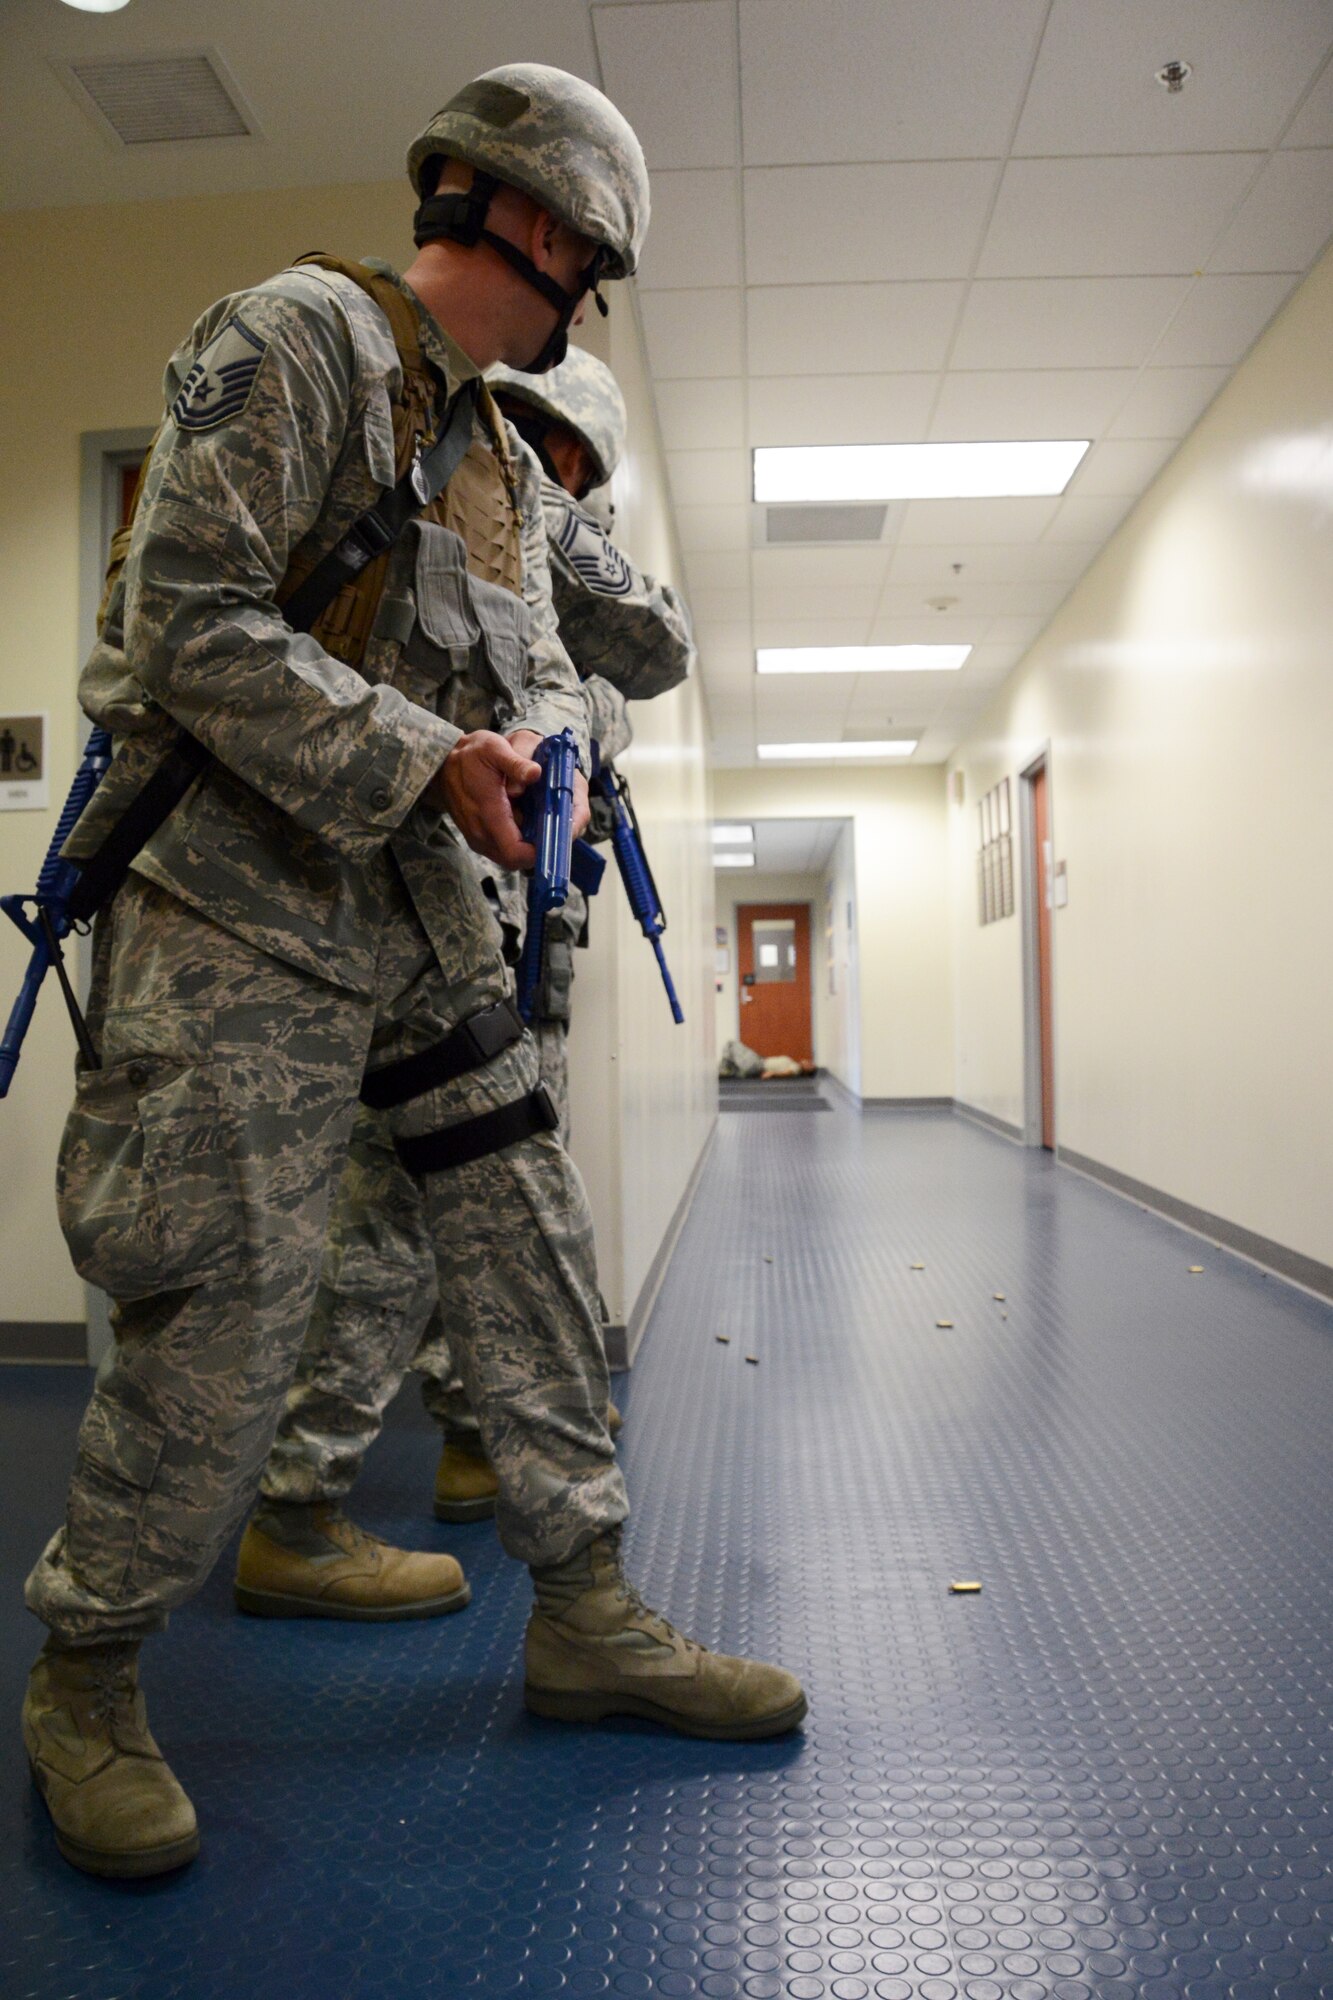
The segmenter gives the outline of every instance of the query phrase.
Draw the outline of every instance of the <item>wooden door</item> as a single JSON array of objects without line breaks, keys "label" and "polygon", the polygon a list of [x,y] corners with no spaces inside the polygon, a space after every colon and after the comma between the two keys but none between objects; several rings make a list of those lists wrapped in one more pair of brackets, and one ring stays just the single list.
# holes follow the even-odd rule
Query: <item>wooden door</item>
[{"label": "wooden door", "polygon": [[787,1055],[799,1062],[812,1063],[810,948],[810,909],[808,904],[741,905],[737,910],[739,995],[739,1034],[741,1041],[763,1057]]},{"label": "wooden door", "polygon": [[1055,1149],[1052,975],[1051,970],[1051,916],[1053,873],[1047,767],[1043,763],[1033,775],[1031,782],[1034,842],[1036,853],[1036,926],[1040,1043],[1042,1147]]}]

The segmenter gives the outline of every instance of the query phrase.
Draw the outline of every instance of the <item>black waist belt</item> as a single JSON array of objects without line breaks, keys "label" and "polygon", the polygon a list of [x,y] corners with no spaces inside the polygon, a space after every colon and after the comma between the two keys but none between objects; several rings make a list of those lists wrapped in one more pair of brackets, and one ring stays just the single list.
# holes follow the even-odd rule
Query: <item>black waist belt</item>
[{"label": "black waist belt", "polygon": [[526,1096],[499,1108],[432,1133],[394,1141],[398,1157],[409,1173],[419,1176],[461,1166],[487,1156],[530,1136],[559,1128],[559,1115],[543,1083]]},{"label": "black waist belt", "polygon": [[361,1101],[375,1110],[389,1109],[484,1065],[521,1038],[526,1029],[511,1000],[505,999],[460,1023],[447,1037],[422,1051],[366,1073],[359,1092]]}]

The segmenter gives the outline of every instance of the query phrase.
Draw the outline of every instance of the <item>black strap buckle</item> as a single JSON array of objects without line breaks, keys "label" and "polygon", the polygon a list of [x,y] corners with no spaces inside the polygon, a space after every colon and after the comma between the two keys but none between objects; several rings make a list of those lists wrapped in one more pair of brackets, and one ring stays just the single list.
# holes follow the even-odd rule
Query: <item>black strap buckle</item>
[{"label": "black strap buckle", "polygon": [[469,1067],[479,1067],[490,1061],[524,1034],[526,1029],[513,1001],[506,998],[460,1023],[455,1033],[464,1039],[475,1053],[475,1061]]},{"label": "black strap buckle", "polygon": [[526,1030],[511,999],[505,998],[457,1025],[445,1038],[423,1050],[368,1072],[361,1083],[360,1099],[372,1109],[387,1110],[485,1065],[522,1037]]}]

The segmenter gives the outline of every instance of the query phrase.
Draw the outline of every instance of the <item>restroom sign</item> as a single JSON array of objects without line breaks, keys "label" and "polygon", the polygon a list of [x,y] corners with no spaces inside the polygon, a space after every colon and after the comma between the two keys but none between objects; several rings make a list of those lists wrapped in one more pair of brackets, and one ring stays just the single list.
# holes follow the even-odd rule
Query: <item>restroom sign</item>
[{"label": "restroom sign", "polygon": [[21,810],[49,807],[48,714],[0,717],[0,810]]}]

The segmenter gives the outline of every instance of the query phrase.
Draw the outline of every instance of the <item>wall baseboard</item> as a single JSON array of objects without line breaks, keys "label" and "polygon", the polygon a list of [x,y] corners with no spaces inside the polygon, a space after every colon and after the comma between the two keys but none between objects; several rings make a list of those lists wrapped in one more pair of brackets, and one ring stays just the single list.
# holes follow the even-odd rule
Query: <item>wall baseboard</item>
[{"label": "wall baseboard", "polygon": [[703,1146],[625,1325],[606,1327],[608,1365],[613,1371],[631,1368],[645,1333],[672,1255],[691,1208],[717,1132],[716,1116]]},{"label": "wall baseboard", "polygon": [[1068,1148],[1057,1147],[1057,1163],[1082,1174],[1115,1193],[1151,1209],[1173,1223],[1239,1255],[1282,1278],[1296,1284],[1325,1300],[1333,1300],[1333,1268],[1142,1182]]},{"label": "wall baseboard", "polygon": [[87,1366],[87,1330],[83,1321],[53,1322],[0,1321],[0,1365],[34,1365]]},{"label": "wall baseboard", "polygon": [[953,1109],[955,1100],[947,1096],[867,1096],[858,1100],[863,1108],[904,1108],[911,1109],[940,1108]]},{"label": "wall baseboard", "polygon": [[988,1112],[955,1099],[952,1104],[958,1114],[1020,1145],[1024,1143],[1024,1134],[1019,1126]]}]

